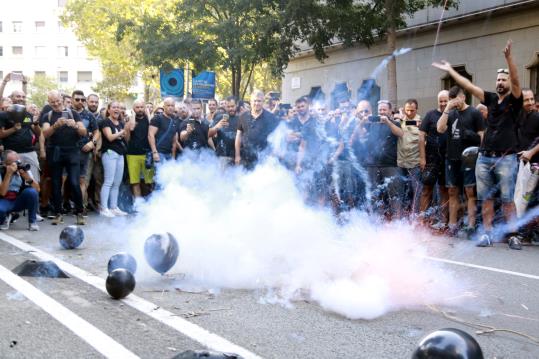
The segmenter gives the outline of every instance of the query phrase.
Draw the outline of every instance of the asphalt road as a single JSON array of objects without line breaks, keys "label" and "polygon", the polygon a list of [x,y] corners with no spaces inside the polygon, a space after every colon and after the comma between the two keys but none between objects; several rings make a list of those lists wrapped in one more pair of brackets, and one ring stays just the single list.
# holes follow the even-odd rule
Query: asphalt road
[{"label": "asphalt road", "polygon": [[[108,258],[119,250],[118,242],[121,231],[109,233],[99,217],[91,217],[85,229],[86,238],[81,248],[69,251],[61,248],[58,243],[59,228],[43,222],[38,233],[27,232],[23,218],[8,231],[0,232],[0,266],[10,270],[27,259],[34,259],[44,253],[79,268],[84,272],[69,273],[70,278],[58,279],[18,277],[28,283],[129,352],[142,358],[169,358],[185,350],[206,348],[204,343],[219,346],[233,344],[251,354],[266,358],[408,358],[422,337],[434,330],[446,327],[460,328],[472,334],[480,343],[486,358],[539,358],[539,343],[508,331],[477,335],[469,323],[507,329],[539,338],[539,247],[526,246],[522,251],[514,251],[501,244],[491,248],[478,249],[468,242],[435,237],[425,243],[432,257],[459,263],[445,263],[433,259],[472,286],[474,295],[466,298],[465,303],[454,307],[421,307],[392,312],[372,320],[351,320],[323,310],[317,304],[304,301],[295,302],[292,306],[264,303],[261,299],[263,293],[258,290],[222,290],[217,292],[177,290],[175,285],[182,275],[177,273],[138,282],[134,294],[138,300],[113,300],[99,288],[99,282],[105,278]],[[0,279],[0,358],[101,358],[104,354],[84,338],[92,331],[70,329],[61,316],[58,320],[45,310],[43,302],[36,303],[6,283],[6,278]],[[116,229],[128,225],[130,220],[114,219]],[[459,323],[446,316],[452,316],[468,323]],[[197,325],[182,327],[184,322]],[[41,252],[33,252],[28,245]],[[67,217],[66,224],[73,220]]]}]

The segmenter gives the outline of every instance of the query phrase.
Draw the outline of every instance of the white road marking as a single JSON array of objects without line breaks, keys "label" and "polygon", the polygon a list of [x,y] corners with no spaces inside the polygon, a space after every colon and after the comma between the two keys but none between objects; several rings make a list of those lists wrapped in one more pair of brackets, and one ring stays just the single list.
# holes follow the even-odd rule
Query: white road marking
[{"label": "white road marking", "polygon": [[[157,305],[133,294],[121,300],[136,310],[137,310],[176,330],[186,336],[198,342],[204,346],[210,349],[223,352],[234,353],[248,359],[261,359],[261,357],[197,325],[177,316],[173,313],[163,309]],[[52,260],[64,271],[106,293],[105,280],[99,277],[51,255],[37,248],[16,239],[4,233],[0,233],[0,239],[24,251],[31,252],[32,255],[42,260]]]},{"label": "white road marking", "polygon": [[107,358],[140,358],[104,333],[53,299],[45,294],[28,282],[16,275],[6,268],[0,265],[0,279],[34,303],[67,328]]},{"label": "white road marking", "polygon": [[516,276],[532,279],[539,280],[539,276],[530,274],[512,271],[497,268],[493,267],[485,266],[478,265],[465,262],[461,262],[442,258],[427,256],[421,256],[421,258],[439,262],[445,263],[462,266],[472,268],[490,271],[500,273]]}]

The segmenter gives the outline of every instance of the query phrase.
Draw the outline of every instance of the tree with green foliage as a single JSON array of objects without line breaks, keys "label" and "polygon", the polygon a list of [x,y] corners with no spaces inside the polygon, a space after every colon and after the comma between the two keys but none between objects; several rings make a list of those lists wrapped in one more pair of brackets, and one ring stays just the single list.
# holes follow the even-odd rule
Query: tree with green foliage
[{"label": "tree with green foliage", "polygon": [[40,108],[44,106],[47,102],[47,94],[50,90],[54,89],[58,89],[58,85],[57,80],[51,77],[39,75],[29,80],[28,87],[27,102],[32,103],[36,105]]}]

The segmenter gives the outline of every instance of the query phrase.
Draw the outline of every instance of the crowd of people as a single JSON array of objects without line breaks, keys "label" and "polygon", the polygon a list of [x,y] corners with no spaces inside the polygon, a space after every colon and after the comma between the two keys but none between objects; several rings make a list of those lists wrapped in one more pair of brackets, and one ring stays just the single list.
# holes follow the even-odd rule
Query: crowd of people
[{"label": "crowd of people", "polygon": [[[23,88],[2,99],[0,117],[0,138],[3,148],[0,190],[0,221],[5,230],[21,211],[28,211],[29,230],[39,230],[37,222],[48,216],[53,225],[62,224],[67,213],[74,213],[78,225],[85,225],[88,211],[94,211],[105,217],[126,216],[129,209],[121,206],[119,200],[122,183],[130,184],[130,194],[135,199],[150,195],[155,188],[153,179],[161,164],[204,152],[214,153],[223,169],[234,166],[252,169],[266,156],[273,156],[293,175],[306,203],[313,206],[330,207],[341,221],[350,210],[364,210],[383,221],[408,220],[446,235],[477,239],[477,246],[489,246],[494,241],[507,240],[511,249],[520,249],[524,239],[536,240],[533,218],[523,223],[516,221],[514,195],[519,165],[539,162],[539,101],[530,89],[521,89],[509,42],[504,50],[507,67],[496,72],[496,92],[485,91],[457,73],[448,62],[433,63],[434,67],[447,72],[457,85],[437,93],[437,103],[421,117],[417,100],[408,98],[400,109],[389,101],[381,100],[374,104],[361,98],[355,107],[348,96],[338,98],[338,107],[330,111],[324,102],[313,102],[307,97],[298,98],[292,108],[281,107],[275,98],[257,90],[252,93],[248,103],[231,96],[221,101],[165,98],[160,105],[136,100],[130,113],[122,102],[112,101],[100,110],[98,95],[75,91],[69,96],[53,90],[48,93],[48,104],[41,109],[26,102],[23,76]],[[465,100],[469,93],[481,102],[477,107],[470,106]],[[534,208],[539,199],[532,195],[527,208]],[[0,93],[10,79],[9,73],[3,80]],[[498,222],[503,230],[497,232],[493,229]]]}]

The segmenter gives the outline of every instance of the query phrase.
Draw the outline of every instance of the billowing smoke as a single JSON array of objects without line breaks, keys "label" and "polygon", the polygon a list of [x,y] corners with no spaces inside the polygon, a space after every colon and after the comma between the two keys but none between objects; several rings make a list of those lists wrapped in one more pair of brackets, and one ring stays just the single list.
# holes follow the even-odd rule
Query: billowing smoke
[{"label": "billowing smoke", "polygon": [[[177,238],[180,246],[179,260],[169,273],[184,273],[174,285],[183,288],[195,287],[211,290],[228,289],[263,289],[268,294],[260,300],[291,304],[297,299],[315,301],[325,309],[352,318],[374,318],[390,311],[405,308],[412,308],[425,304],[444,304],[447,298],[458,296],[465,289],[450,273],[419,257],[425,253],[422,242],[429,239],[429,234],[422,234],[403,223],[384,224],[362,212],[353,212],[346,225],[338,225],[330,209],[313,208],[305,205],[302,194],[297,190],[294,177],[271,158],[251,172],[245,172],[238,167],[223,171],[214,157],[209,154],[195,160],[185,158],[180,162],[166,164],[159,171],[158,179],[162,184],[162,190],[155,193],[149,201],[138,205],[139,214],[129,226],[130,250],[140,264],[144,263],[143,248],[145,239],[153,233],[169,232]],[[137,273],[137,280],[152,282],[154,287],[166,282],[155,271],[143,270]]]}]

